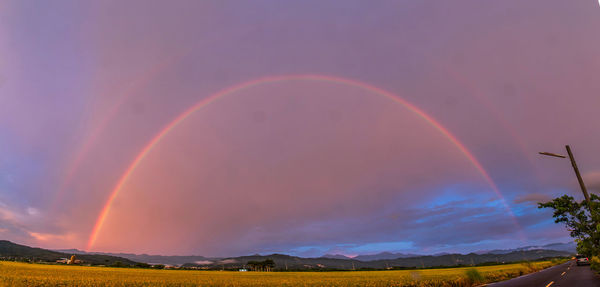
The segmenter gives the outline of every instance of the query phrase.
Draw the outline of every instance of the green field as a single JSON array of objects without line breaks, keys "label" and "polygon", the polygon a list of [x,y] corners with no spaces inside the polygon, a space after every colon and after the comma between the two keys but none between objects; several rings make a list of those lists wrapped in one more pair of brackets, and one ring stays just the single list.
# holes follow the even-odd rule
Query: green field
[{"label": "green field", "polygon": [[560,263],[560,261],[548,261],[490,266],[459,268],[384,271],[307,272],[249,272],[215,271],[166,270],[75,266],[19,263],[2,261],[0,265],[0,286],[471,286],[485,282],[491,282],[506,279],[542,269]]}]

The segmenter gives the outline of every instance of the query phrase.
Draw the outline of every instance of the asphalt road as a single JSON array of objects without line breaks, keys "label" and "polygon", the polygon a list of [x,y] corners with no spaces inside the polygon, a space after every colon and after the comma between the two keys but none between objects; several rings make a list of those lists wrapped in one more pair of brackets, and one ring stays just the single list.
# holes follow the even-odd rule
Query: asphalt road
[{"label": "asphalt road", "polygon": [[485,285],[491,287],[518,287],[522,286],[533,287],[559,287],[557,286],[568,287],[572,286],[581,287],[600,287],[600,276],[596,275],[590,268],[589,266],[577,266],[573,259],[563,264],[548,268],[541,271],[525,275],[509,280]]}]

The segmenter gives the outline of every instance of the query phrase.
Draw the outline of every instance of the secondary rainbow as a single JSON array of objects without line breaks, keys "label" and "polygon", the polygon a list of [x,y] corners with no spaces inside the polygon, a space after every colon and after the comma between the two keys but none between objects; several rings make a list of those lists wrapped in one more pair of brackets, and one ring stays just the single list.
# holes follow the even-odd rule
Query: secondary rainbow
[{"label": "secondary rainbow", "polygon": [[58,207],[58,204],[63,198],[67,188],[71,183],[80,165],[105,129],[121,108],[124,103],[130,98],[135,95],[150,81],[166,69],[176,63],[182,58],[184,54],[180,53],[162,60],[140,76],[140,77],[130,82],[120,95],[116,104],[112,106],[99,123],[92,131],[75,154],[75,157],[65,169],[65,175],[59,187],[58,192],[54,197],[51,206]]},{"label": "secondary rainbow", "polygon": [[[495,105],[491,102],[489,98],[485,96],[485,92],[477,86],[477,84],[461,74],[456,72],[456,70],[446,68],[444,71],[453,79],[463,86],[469,91],[471,96],[475,97],[487,110],[500,125],[517,146],[522,153],[522,157],[526,159],[531,168],[532,171],[535,171],[535,164],[530,152],[526,145],[517,134],[513,126],[501,114]],[[540,181],[538,174],[534,173],[535,177]]]},{"label": "secondary rainbow", "polygon": [[121,177],[110,194],[98,217],[90,235],[87,246],[87,250],[91,250],[106,219],[110,211],[112,204],[128,179],[137,167],[156,145],[172,130],[191,115],[202,108],[220,98],[258,85],[277,82],[302,80],[327,82],[356,87],[388,98],[404,106],[424,120],[428,123],[443,135],[463,153],[500,199],[504,207],[511,216],[516,227],[520,230],[521,229],[512,212],[506,203],[498,188],[488,173],[474,156],[451,132],[429,115],[414,105],[388,91],[379,88],[360,81],[332,76],[308,74],[300,75],[271,76],[245,82],[229,87],[201,100],[191,107],[182,113],[169,123],[147,143],[130,164]]}]

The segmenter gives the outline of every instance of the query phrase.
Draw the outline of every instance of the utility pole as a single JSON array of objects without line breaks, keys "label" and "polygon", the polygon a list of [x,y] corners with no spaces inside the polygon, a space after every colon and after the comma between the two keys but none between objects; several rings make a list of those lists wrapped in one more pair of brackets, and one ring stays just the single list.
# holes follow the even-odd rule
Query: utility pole
[{"label": "utility pole", "polygon": [[[594,222],[595,213],[594,213],[591,205],[591,201],[588,193],[578,168],[574,157],[570,147],[569,145],[565,145],[566,149],[573,168],[579,183],[581,189],[587,203],[589,212],[593,222]],[[558,154],[546,152],[539,152],[539,154],[556,157],[562,158],[566,158],[566,156]]]},{"label": "utility pole", "polygon": [[[573,154],[569,145],[565,145],[570,161],[575,173],[579,184],[586,201],[590,215],[592,224],[594,225],[594,230],[600,230],[600,225],[597,220],[598,220],[596,213],[592,207],[590,198],[582,178],[578,168]],[[562,158],[566,158],[565,156],[558,154],[551,153],[545,152],[540,152],[540,154],[550,156]],[[592,240],[596,245],[600,245],[598,239],[594,239],[592,235]]]},{"label": "utility pole", "polygon": [[573,168],[577,177],[578,181],[578,182],[586,200],[586,201],[591,214],[592,210],[590,198],[582,178],[571,150],[569,145],[566,145],[566,149],[570,159]]}]

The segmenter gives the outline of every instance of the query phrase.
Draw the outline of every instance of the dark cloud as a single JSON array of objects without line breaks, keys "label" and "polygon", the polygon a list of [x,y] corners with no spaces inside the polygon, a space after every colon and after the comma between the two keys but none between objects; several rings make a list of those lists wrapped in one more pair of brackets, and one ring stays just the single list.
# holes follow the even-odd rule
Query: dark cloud
[{"label": "dark cloud", "polygon": [[538,193],[530,193],[528,194],[521,195],[516,198],[515,197],[514,203],[518,204],[522,203],[526,203],[536,205],[538,204],[536,203],[547,202],[553,199],[550,195]]}]

